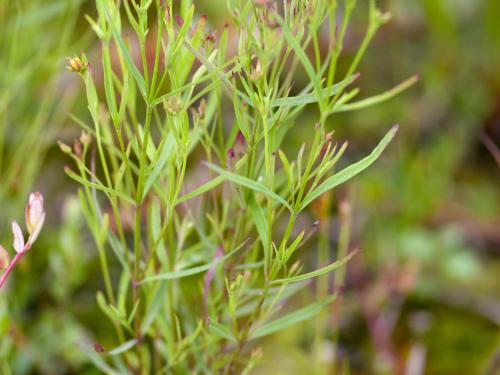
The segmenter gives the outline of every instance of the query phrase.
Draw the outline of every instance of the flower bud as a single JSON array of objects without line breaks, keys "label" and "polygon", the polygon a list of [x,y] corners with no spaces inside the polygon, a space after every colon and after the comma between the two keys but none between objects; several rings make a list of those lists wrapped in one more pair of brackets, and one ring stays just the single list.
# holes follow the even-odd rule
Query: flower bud
[{"label": "flower bud", "polygon": [[238,131],[235,142],[234,147],[237,154],[245,154],[247,150],[247,143],[245,137],[241,131]]},{"label": "flower bud", "polygon": [[26,224],[30,237],[28,242],[30,246],[35,241],[39,234],[41,230],[45,220],[45,212],[43,206],[43,194],[37,192],[30,194],[30,195],[28,204],[26,208]]},{"label": "flower bud", "polygon": [[72,152],[72,151],[71,147],[67,145],[60,141],[58,141],[59,148],[60,148],[63,153],[67,154],[71,154]]},{"label": "flower bud", "polygon": [[23,252],[25,248],[25,244],[24,237],[22,231],[17,222],[13,221],[12,224],[12,230],[14,239],[13,242],[13,246],[15,250],[18,254]]},{"label": "flower bud", "polygon": [[170,97],[164,101],[164,107],[167,113],[171,115],[173,115],[179,113],[183,108],[184,104],[181,98],[177,96],[172,96],[174,97]]},{"label": "flower bud", "polygon": [[79,139],[81,143],[85,146],[88,146],[91,142],[91,138],[90,134],[84,131],[83,130]]},{"label": "flower bud", "polygon": [[233,148],[230,148],[227,152],[227,160],[226,158],[227,163],[227,167],[229,170],[232,169],[234,162],[235,164],[236,158],[236,154]]},{"label": "flower bud", "polygon": [[67,63],[66,69],[71,72],[82,73],[87,69],[88,65],[88,64],[82,61],[78,56],[74,56],[74,57],[66,57]]},{"label": "flower bud", "polygon": [[82,144],[79,139],[75,139],[73,145],[74,154],[79,158],[81,157],[82,153]]},{"label": "flower bud", "polygon": [[5,248],[4,247],[0,245],[0,270],[6,269],[9,265],[10,261],[9,255]]}]

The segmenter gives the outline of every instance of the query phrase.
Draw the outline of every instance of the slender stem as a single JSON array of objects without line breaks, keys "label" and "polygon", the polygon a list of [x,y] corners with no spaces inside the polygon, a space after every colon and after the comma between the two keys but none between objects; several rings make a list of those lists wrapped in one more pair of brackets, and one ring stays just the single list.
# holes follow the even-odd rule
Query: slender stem
[{"label": "slender stem", "polygon": [[0,290],[5,283],[9,275],[16,265],[22,258],[26,252],[27,251],[24,251],[17,253],[8,267],[0,277]]}]

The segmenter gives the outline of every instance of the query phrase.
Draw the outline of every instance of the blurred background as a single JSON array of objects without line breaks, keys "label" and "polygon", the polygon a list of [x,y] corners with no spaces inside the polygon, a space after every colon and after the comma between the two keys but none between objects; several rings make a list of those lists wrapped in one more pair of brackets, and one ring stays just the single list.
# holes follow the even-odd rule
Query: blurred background
[{"label": "blurred background", "polygon": [[[392,124],[399,123],[402,129],[381,159],[360,176],[334,191],[325,207],[310,215],[328,215],[332,259],[338,242],[338,203],[348,201],[352,214],[351,246],[360,246],[363,250],[349,265],[338,326],[336,306],[324,314],[330,323],[321,346],[321,361],[327,363],[333,355],[333,338],[338,336],[340,352],[336,353],[352,374],[388,374],[410,369],[409,374],[500,374],[500,0],[379,0],[379,8],[392,13],[392,20],[376,35],[359,69],[361,96],[367,97],[387,90],[415,73],[421,78],[416,85],[394,99],[373,108],[332,116],[328,125],[338,140],[350,140],[345,162],[356,160],[369,151]],[[48,223],[37,245],[12,276],[8,289],[0,291],[0,374],[96,374],[84,352],[102,332],[105,319],[95,303],[95,292],[101,285],[96,249],[86,229],[76,196],[77,187],[62,173],[67,160],[57,148],[57,139],[70,143],[81,131],[71,115],[89,118],[80,80],[64,71],[64,57],[87,51],[91,59],[99,47],[83,15],[95,13],[93,2],[81,0],[0,0],[0,243],[11,243],[9,220],[22,221],[29,191],[41,190],[46,198]],[[310,374],[311,360],[307,333],[313,322],[291,328],[262,342],[264,354],[256,374]],[[366,29],[368,3],[360,0],[348,33],[340,69],[347,66]],[[213,31],[221,30],[230,17],[223,12],[225,1],[195,1],[198,14],[206,13]],[[304,115],[286,146],[295,151],[307,137],[315,117]],[[307,77],[296,77],[298,87]]]}]

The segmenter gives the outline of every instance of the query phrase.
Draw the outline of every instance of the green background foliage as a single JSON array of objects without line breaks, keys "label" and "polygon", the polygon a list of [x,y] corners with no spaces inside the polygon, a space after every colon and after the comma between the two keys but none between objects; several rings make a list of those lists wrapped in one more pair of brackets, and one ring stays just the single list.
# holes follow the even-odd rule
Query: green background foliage
[{"label": "green background foliage", "polygon": [[[499,169],[485,139],[500,145],[500,24],[500,6],[496,0],[420,0],[377,0],[377,6],[393,16],[374,36],[356,70],[348,69],[362,42],[368,22],[368,2],[358,1],[345,37],[343,53],[336,66],[340,76],[361,72],[354,86],[360,88],[359,101],[390,89],[416,73],[420,77],[416,86],[376,106],[345,112],[339,110],[324,120],[325,131],[334,131],[335,142],[350,141],[337,169],[342,169],[369,154],[389,128],[389,124],[400,124],[400,131],[380,159],[363,173],[321,197],[298,219],[292,240],[316,220],[322,221],[310,244],[299,251],[304,273],[318,269],[317,260],[337,260],[343,252],[358,246],[361,250],[332,279],[322,275],[315,287],[306,286],[287,301],[283,314],[298,311],[306,320],[278,332],[275,325],[261,327],[261,334],[272,333],[246,348],[248,358],[257,359],[251,373],[262,374],[316,373],[376,374],[401,373],[412,358],[420,359],[426,374],[491,373],[499,350],[500,299],[499,288],[500,210]],[[109,111],[102,139],[119,144],[112,131],[120,122],[119,94],[109,91],[117,83],[108,80],[100,42],[85,16],[98,20],[99,10],[92,1],[0,1],[0,238],[3,245],[11,244],[9,220],[21,220],[29,191],[39,190],[44,192],[48,221],[39,241],[13,274],[8,287],[0,292],[0,372],[7,374],[101,374],[105,361],[119,369],[120,361],[94,351],[95,341],[118,354],[136,344],[130,340],[117,341],[115,327],[106,316],[106,302],[96,303],[96,290],[107,291],[101,272],[104,252],[108,257],[110,282],[119,289],[122,267],[112,248],[99,243],[103,222],[93,221],[90,206],[83,206],[76,192],[82,187],[63,174],[65,164],[78,171],[73,161],[59,150],[57,140],[70,144],[80,136],[82,123],[90,125],[104,105]],[[267,193],[253,202],[247,191],[261,189],[224,170],[225,151],[237,135],[226,124],[225,133],[201,135],[202,149],[213,150],[209,139],[221,146],[209,157],[197,148],[186,167],[187,193],[218,173],[246,190],[229,192],[249,200],[251,215],[262,219],[255,229],[264,248],[270,241],[265,222],[271,206],[257,204]],[[152,165],[142,177],[125,173],[122,193],[142,199],[156,186],[169,156],[158,152],[158,158],[139,152],[130,163]],[[281,152],[292,160],[304,142],[310,145],[321,105],[307,105],[281,143]],[[136,72],[124,52],[128,47],[140,61],[140,54],[124,12],[121,22],[125,39],[112,45],[121,50],[130,72],[129,86],[137,85],[130,101],[137,99],[136,113],[142,116],[147,112],[139,98],[150,93],[138,67]],[[64,70],[64,56],[87,52],[100,102],[92,114],[92,101],[78,77]],[[194,21],[207,14],[206,26],[220,39],[226,23],[233,25],[225,1],[195,1]],[[187,277],[182,283],[184,316],[203,316],[203,305],[199,305],[200,277]],[[320,311],[321,301],[307,305],[344,275],[347,281],[341,297]],[[194,59],[186,48],[176,56],[185,60],[175,66],[176,88],[181,86]],[[311,72],[300,66],[294,75],[290,96],[300,97],[300,90],[311,82]],[[155,301],[166,283],[152,281],[147,293],[149,304],[143,316],[155,311]],[[328,27],[320,30],[317,49],[322,57],[328,53]],[[154,54],[155,31],[152,27],[144,54]],[[222,109],[207,107],[209,111],[237,117],[226,103]],[[232,336],[213,320],[214,336]],[[237,51],[236,39],[228,35],[228,53]],[[178,103],[167,98],[166,111],[176,112]],[[161,129],[150,133],[160,151]],[[283,31],[282,39],[293,45],[293,37]],[[177,235],[186,229],[179,220],[175,225]],[[156,207],[152,203],[146,216],[154,218]],[[184,265],[200,265],[200,258],[194,258]],[[314,63],[314,47],[305,51]],[[110,208],[109,228],[116,227]],[[348,213],[342,211],[342,202],[350,203]],[[217,279],[217,288],[224,289],[224,279]],[[287,222],[272,233],[284,233]],[[116,64],[116,50],[111,49],[111,60]],[[209,159],[209,166],[200,166],[198,161]],[[205,218],[206,228],[214,228],[209,218]],[[178,366],[177,373],[187,372],[187,367]],[[124,222],[133,214],[124,211]],[[150,23],[155,24],[155,14],[151,12]],[[219,350],[214,343],[207,352]],[[212,87],[222,92],[220,82]],[[319,94],[313,83],[312,95]],[[110,37],[120,37],[117,30]]]}]

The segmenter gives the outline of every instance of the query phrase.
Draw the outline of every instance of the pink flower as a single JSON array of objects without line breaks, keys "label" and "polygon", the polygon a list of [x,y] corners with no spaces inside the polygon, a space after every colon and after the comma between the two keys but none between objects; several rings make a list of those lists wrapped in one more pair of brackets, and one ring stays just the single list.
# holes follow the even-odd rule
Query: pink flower
[{"label": "pink flower", "polygon": [[17,222],[13,221],[12,224],[12,230],[14,239],[13,242],[13,246],[15,250],[17,253],[21,253],[25,251],[25,244],[24,237],[22,231]]},{"label": "pink flower", "polygon": [[41,230],[45,220],[45,212],[43,206],[43,196],[40,192],[35,192],[30,195],[28,204],[26,208],[26,225],[30,236],[28,240],[28,248],[31,247],[32,243],[36,240]]},{"label": "pink flower", "polygon": [[4,285],[8,277],[16,265],[31,247],[34,242],[37,238],[41,230],[45,220],[45,212],[43,206],[43,197],[41,193],[36,192],[31,194],[25,212],[26,224],[29,234],[28,242],[25,242],[24,236],[19,224],[15,221],[12,222],[13,246],[17,254],[10,262],[9,254],[0,244],[0,270],[5,270],[0,276],[0,289]]}]

